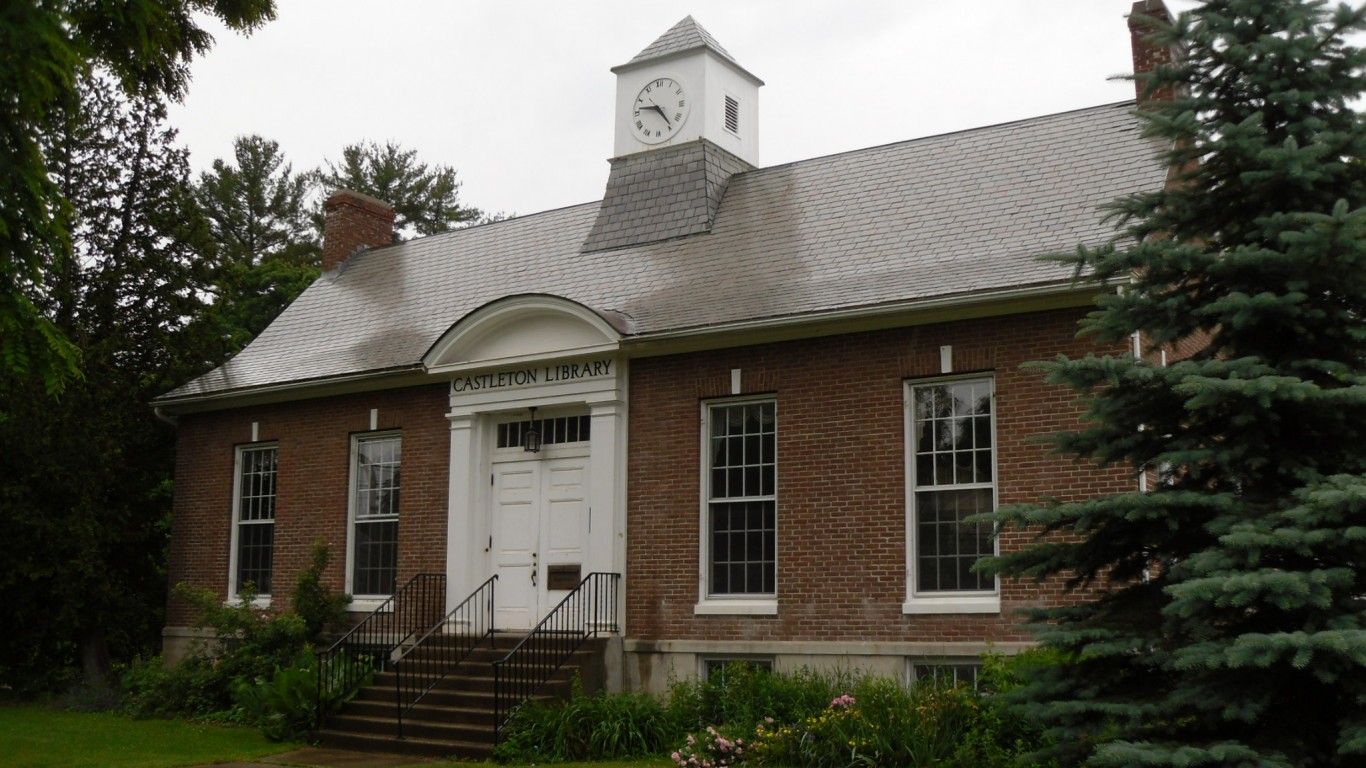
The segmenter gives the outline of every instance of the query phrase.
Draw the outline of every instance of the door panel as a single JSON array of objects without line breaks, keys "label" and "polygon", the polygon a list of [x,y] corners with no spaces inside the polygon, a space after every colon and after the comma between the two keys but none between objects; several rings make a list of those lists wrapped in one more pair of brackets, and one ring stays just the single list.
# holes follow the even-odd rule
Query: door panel
[{"label": "door panel", "polygon": [[583,568],[586,555],[584,548],[589,522],[588,488],[589,462],[587,456],[498,463],[494,465],[494,571],[498,574],[496,620],[498,628],[525,629],[532,627],[566,594],[566,590],[550,590],[546,570],[551,564],[580,566],[580,577],[587,575]]},{"label": "door panel", "polygon": [[[583,542],[586,534],[588,506],[587,501],[587,458],[555,459],[547,464],[544,491],[546,520],[543,558],[545,565],[582,565],[584,560]],[[554,591],[551,597],[556,600],[563,596],[564,592]],[[580,572],[580,578],[587,574]]]},{"label": "door panel", "polygon": [[494,568],[499,580],[495,591],[497,602],[495,621],[499,628],[530,628],[538,620],[536,587],[532,584],[539,539],[539,464],[534,461],[494,465]]}]

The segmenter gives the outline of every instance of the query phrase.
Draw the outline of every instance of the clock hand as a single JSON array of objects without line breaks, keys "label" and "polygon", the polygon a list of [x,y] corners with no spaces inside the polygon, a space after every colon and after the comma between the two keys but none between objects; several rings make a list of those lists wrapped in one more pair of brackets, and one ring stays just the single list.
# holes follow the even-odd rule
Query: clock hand
[{"label": "clock hand", "polygon": [[657,112],[666,122],[670,127],[672,124],[664,110],[656,104],[651,104],[645,107],[647,109],[651,109]]}]

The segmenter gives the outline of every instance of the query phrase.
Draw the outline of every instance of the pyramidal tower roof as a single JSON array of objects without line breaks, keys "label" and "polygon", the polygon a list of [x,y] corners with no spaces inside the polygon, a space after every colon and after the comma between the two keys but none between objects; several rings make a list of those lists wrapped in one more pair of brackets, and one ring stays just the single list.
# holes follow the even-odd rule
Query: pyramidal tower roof
[{"label": "pyramidal tower roof", "polygon": [[734,65],[739,66],[732,56],[699,24],[689,15],[676,24],[624,65],[613,69],[628,68],[646,62],[701,48],[707,48]]}]

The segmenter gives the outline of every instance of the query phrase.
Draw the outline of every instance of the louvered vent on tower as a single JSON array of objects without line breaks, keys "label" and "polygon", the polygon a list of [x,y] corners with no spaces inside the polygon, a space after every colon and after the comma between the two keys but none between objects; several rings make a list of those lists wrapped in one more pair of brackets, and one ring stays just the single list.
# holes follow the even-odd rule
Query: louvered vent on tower
[{"label": "louvered vent on tower", "polygon": [[724,104],[725,113],[724,117],[725,129],[732,133],[739,133],[739,105],[737,100],[733,97],[729,95],[725,95]]}]

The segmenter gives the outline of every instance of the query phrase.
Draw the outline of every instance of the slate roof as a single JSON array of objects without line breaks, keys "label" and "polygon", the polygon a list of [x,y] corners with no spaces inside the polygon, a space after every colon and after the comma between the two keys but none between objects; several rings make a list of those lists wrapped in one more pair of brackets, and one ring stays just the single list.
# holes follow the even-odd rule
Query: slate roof
[{"label": "slate roof", "polygon": [[1115,234],[1096,209],[1119,195],[1160,188],[1166,178],[1152,141],[1141,138],[1130,101],[898,143],[733,175],[709,233],[605,251],[580,252],[600,210],[597,202],[440,234],[355,254],[340,271],[325,273],[252,343],[226,365],[162,397],[165,401],[314,380],[328,380],[419,366],[423,354],[453,323],[492,300],[525,293],[553,294],[629,318],[636,337],[761,320],[803,317],[904,302],[939,300],[1020,287],[1068,284],[1071,270],[1035,259],[1038,255],[1106,241]]},{"label": "slate roof", "polygon": [[596,221],[582,247],[585,252],[646,244],[667,239],[709,232],[721,204],[728,181],[736,173],[755,169],[752,165],[708,141],[693,141],[685,144],[613,159],[611,172]]},{"label": "slate roof", "polygon": [[634,57],[622,67],[631,67],[644,62],[667,57],[699,48],[708,48],[728,61],[739,66],[727,51],[699,24],[689,14]]}]

